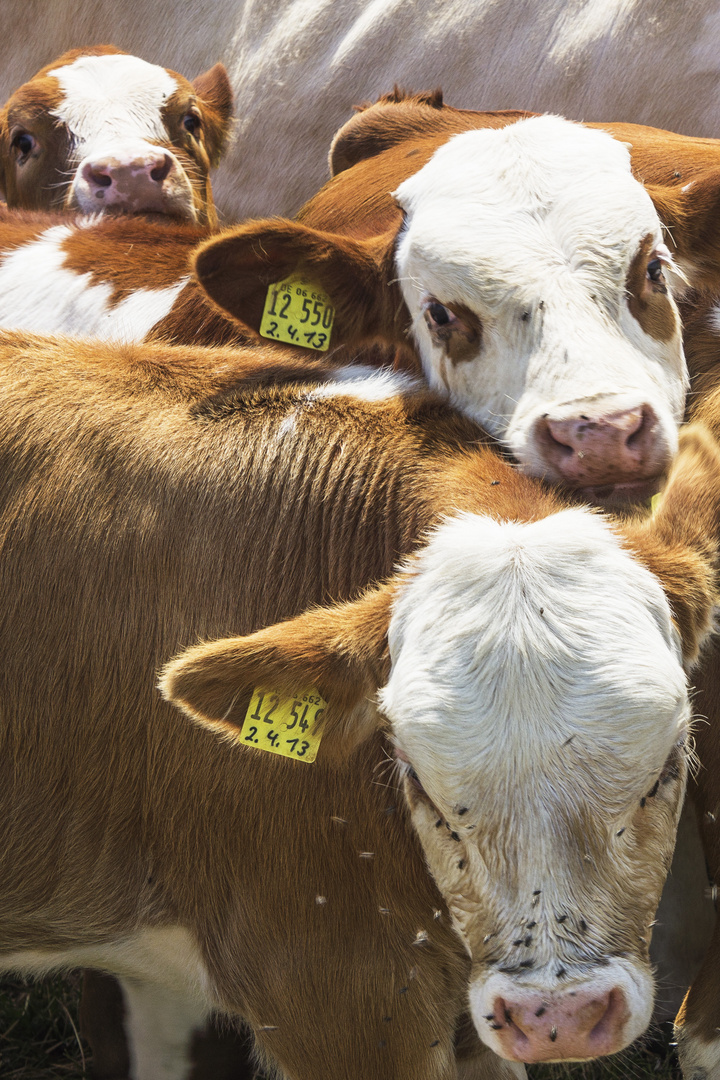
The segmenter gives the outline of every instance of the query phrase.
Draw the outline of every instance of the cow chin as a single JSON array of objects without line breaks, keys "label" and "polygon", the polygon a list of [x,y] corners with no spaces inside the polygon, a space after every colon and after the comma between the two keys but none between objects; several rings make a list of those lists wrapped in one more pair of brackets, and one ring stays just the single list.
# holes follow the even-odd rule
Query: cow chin
[{"label": "cow chin", "polygon": [[612,959],[607,965],[589,972],[585,969],[581,978],[574,980],[569,972],[559,989],[555,963],[548,968],[546,977],[536,971],[531,981],[502,973],[483,975],[472,981],[469,996],[473,1020],[482,1040],[498,1055],[510,1060],[527,1063],[585,1060],[615,1053],[625,1048],[646,1029],[652,1013],[654,990],[652,977],[648,967],[627,959]]}]

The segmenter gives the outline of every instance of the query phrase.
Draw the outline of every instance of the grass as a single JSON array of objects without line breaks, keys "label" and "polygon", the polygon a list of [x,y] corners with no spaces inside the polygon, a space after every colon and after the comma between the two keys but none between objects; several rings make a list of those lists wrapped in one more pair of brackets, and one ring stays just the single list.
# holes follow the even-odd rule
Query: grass
[{"label": "grass", "polygon": [[0,1077],[4,1080],[80,1080],[90,1075],[88,1049],[79,1038],[77,1011],[80,989],[80,976],[74,974],[66,978],[56,977],[35,981],[7,976],[0,980]]},{"label": "grass", "polygon": [[[90,1052],[79,1036],[77,1014],[80,990],[79,973],[64,978],[58,977],[35,981],[9,977],[0,980],[0,1077],[4,1080],[82,1080],[90,1077]],[[530,1080],[681,1080],[671,1045],[671,1029],[668,1023],[621,1054],[592,1063],[567,1066],[534,1066],[527,1069]]]}]

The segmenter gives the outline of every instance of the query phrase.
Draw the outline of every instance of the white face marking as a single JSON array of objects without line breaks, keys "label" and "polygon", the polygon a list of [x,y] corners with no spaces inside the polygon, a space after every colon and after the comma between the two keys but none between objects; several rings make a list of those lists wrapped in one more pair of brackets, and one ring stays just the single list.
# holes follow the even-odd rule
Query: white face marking
[{"label": "white face marking", "polygon": [[[454,136],[438,150],[427,165],[397,188],[395,195],[407,216],[396,254],[398,277],[413,320],[413,331],[428,381],[505,442],[528,471],[555,479],[533,432],[538,421],[547,416],[563,420],[583,413],[588,403],[600,415],[648,405],[657,419],[657,448],[668,458],[676,443],[675,427],[682,417],[687,380],[679,329],[665,342],[649,336],[629,310],[626,291],[627,274],[645,236],[662,243],[661,226],[649,196],[631,174],[628,150],[604,132],[587,129],[547,115],[520,122],[500,130],[473,131]],[[472,313],[483,329],[475,350],[465,347],[461,359],[452,359],[443,343],[427,324],[426,309],[431,300]]]},{"label": "white face marking", "polygon": [[125,138],[143,139],[152,142],[166,141],[167,137],[161,114],[162,107],[178,88],[176,80],[162,67],[148,63],[138,57],[112,54],[103,56],[82,56],[72,63],[50,71],[49,75],[57,79],[63,92],[63,100],[54,113],[68,128],[77,144],[79,157],[87,155],[93,143]]},{"label": "white face marking", "polygon": [[61,333],[73,336],[94,337],[107,341],[130,342],[142,341],[154,325],[167,315],[188,278],[181,278],[176,285],[158,290],[138,290],[116,305],[111,304],[112,288],[107,284],[90,284],[90,274],[79,274],[65,268],[63,244],[72,233],[71,226],[59,225],[46,230],[38,239],[11,251],[0,262],[0,326],[6,329],[26,330],[39,333]]},{"label": "white face marking", "polygon": [[[412,815],[429,865],[473,960],[471,1003],[480,1035],[498,1052],[502,1048],[482,1018],[493,1011],[495,997],[546,995],[559,1010],[565,985],[578,993],[618,991],[630,1011],[623,1031],[628,1040],[644,1029],[652,1008],[652,979],[641,939],[654,915],[674,840],[684,783],[684,755],[675,746],[685,738],[690,710],[680,648],[664,592],[656,578],[625,551],[603,518],[575,508],[530,524],[503,523],[469,514],[442,525],[410,567],[393,609],[388,638],[392,665],[390,679],[378,697],[397,745],[416,772],[425,794],[414,797],[408,784]],[[668,760],[677,759],[677,775],[655,788]],[[560,933],[557,915],[571,919]],[[567,970],[559,987],[557,968]],[[530,957],[530,969],[517,966]]]}]

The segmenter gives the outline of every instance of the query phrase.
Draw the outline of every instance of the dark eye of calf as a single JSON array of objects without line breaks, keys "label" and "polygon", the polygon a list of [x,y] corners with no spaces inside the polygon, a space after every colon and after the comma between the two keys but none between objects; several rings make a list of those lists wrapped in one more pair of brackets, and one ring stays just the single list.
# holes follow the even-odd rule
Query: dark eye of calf
[{"label": "dark eye of calf", "polygon": [[665,279],[663,273],[662,262],[658,259],[653,259],[648,263],[647,270],[648,278],[654,283],[665,285]]},{"label": "dark eye of calf", "polygon": [[193,113],[189,113],[182,119],[182,125],[187,132],[188,132],[196,138],[202,127],[202,122],[200,118]]},{"label": "dark eye of calf", "polygon": [[19,132],[14,137],[11,144],[13,149],[17,152],[19,158],[24,159],[32,152],[36,145],[36,140],[32,135],[26,132]]},{"label": "dark eye of calf", "polygon": [[450,308],[431,296],[422,305],[423,316],[435,343],[444,349],[453,364],[474,359],[480,349],[482,338],[482,324],[473,312],[461,305]]}]

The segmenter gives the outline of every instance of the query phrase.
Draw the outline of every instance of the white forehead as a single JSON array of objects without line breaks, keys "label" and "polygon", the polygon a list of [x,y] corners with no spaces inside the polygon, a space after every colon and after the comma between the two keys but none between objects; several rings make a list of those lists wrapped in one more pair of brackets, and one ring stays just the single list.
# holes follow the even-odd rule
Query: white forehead
[{"label": "white forehead", "polygon": [[530,524],[500,523],[483,516],[465,515],[443,524],[410,568],[393,610],[389,633],[391,676],[379,699],[399,744],[415,766],[431,797],[446,811],[457,799],[469,806],[478,790],[497,793],[547,771],[555,753],[571,739],[574,751],[597,761],[609,756],[618,784],[637,774],[638,762],[659,770],[687,720],[688,702],[681,655],[667,600],[658,580],[625,551],[605,520],[585,509],[570,509]]},{"label": "white forehead", "polygon": [[[470,276],[469,283],[492,293],[492,267],[517,266],[520,276],[567,267],[587,256],[618,262],[624,273],[640,239],[650,232],[659,234],[660,224],[649,196],[631,174],[628,148],[603,131],[589,129],[557,117],[545,116],[524,120],[500,130],[478,130],[456,135],[438,149],[430,161],[393,193],[406,214],[406,224],[398,246],[398,263],[415,256],[432,272],[434,266],[447,276],[448,270]],[[500,269],[501,278],[495,283],[501,295],[508,283]]]},{"label": "white forehead", "polygon": [[133,56],[110,54],[101,56],[81,56],[71,63],[52,70],[48,74],[57,79],[63,92],[63,99],[53,114],[66,124],[78,142],[85,142],[105,132],[149,138],[162,139],[168,137],[162,121],[161,111],[166,102],[179,88],[177,82],[166,69]]}]

